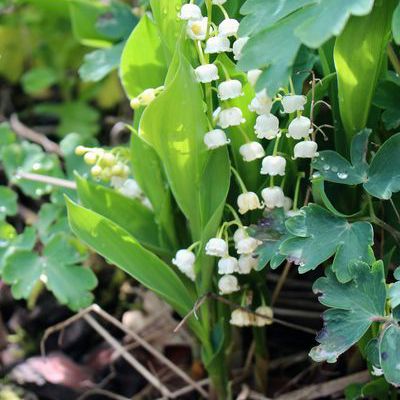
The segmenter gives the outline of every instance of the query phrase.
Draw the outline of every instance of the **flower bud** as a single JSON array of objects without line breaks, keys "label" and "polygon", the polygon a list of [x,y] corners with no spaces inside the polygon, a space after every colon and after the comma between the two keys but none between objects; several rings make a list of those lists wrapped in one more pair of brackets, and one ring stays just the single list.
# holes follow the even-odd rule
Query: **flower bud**
[{"label": "flower bud", "polygon": [[237,242],[236,249],[238,254],[252,254],[262,242],[256,239],[251,237],[247,237]]},{"label": "flower bud", "polygon": [[121,176],[123,174],[124,166],[120,163],[116,163],[112,168],[112,175],[115,176]]},{"label": "flower bud", "polygon": [[291,113],[304,110],[304,105],[306,104],[307,100],[306,96],[298,95],[290,95],[288,96],[284,96],[281,101],[285,113]]},{"label": "flower bud", "polygon": [[96,164],[97,160],[97,155],[93,152],[89,151],[84,155],[84,159],[85,163],[89,165],[93,165]]},{"label": "flower bud", "polygon": [[262,73],[263,71],[259,69],[254,69],[247,72],[247,77],[248,81],[253,88],[255,87],[258,79]]},{"label": "flower bud", "polygon": [[[259,316],[255,315],[255,320],[254,325],[260,327],[268,325],[271,325],[273,322],[273,312],[271,308],[267,306],[259,306],[255,311],[255,313],[262,315],[262,316]],[[266,318],[261,317],[265,316]]]},{"label": "flower bud", "polygon": [[232,275],[224,275],[219,279],[218,283],[218,287],[221,295],[230,294],[232,293],[240,290],[240,288],[238,284],[238,281],[236,277]]},{"label": "flower bud", "polygon": [[204,50],[206,54],[210,54],[228,52],[231,50],[230,47],[230,42],[228,38],[220,36],[213,36],[215,37],[211,37],[207,40],[205,50]]},{"label": "flower bud", "polygon": [[248,312],[244,310],[240,309],[236,309],[232,311],[230,320],[230,324],[234,326],[243,327],[251,326],[254,322],[254,316]]},{"label": "flower bud", "polygon": [[77,156],[81,156],[85,154],[87,151],[85,147],[81,145],[80,145],[75,148],[75,153]]},{"label": "flower bud", "polygon": [[228,245],[226,241],[220,238],[211,238],[207,243],[205,247],[206,254],[211,256],[224,257],[228,255]]},{"label": "flower bud", "polygon": [[251,271],[256,269],[258,263],[257,259],[250,255],[246,255],[244,254],[239,257],[238,263],[239,267],[237,272],[240,274],[250,274]]},{"label": "flower bud", "polygon": [[137,198],[141,196],[142,192],[137,182],[133,179],[127,179],[123,184],[119,190],[120,193],[125,196],[131,198]]},{"label": "flower bud", "polygon": [[318,155],[317,151],[318,147],[317,143],[313,141],[307,140],[309,141],[305,141],[299,142],[295,145],[294,150],[294,158],[313,158]]},{"label": "flower bud", "polygon": [[251,142],[245,144],[240,147],[239,151],[242,156],[244,161],[249,162],[250,162],[257,159],[262,158],[265,156],[265,152],[261,144],[257,142]]},{"label": "flower bud", "polygon": [[204,138],[204,142],[208,149],[212,150],[230,143],[230,142],[229,138],[228,140],[224,131],[220,129],[215,129],[205,134]]},{"label": "flower bud", "polygon": [[278,175],[283,176],[285,175],[286,161],[284,157],[280,156],[268,156],[263,159],[262,163],[261,174],[266,175],[274,176]]},{"label": "flower bud", "polygon": [[239,208],[239,212],[240,214],[244,214],[249,211],[258,209],[262,208],[258,197],[256,193],[252,192],[247,192],[239,195],[237,200],[237,204]]},{"label": "flower bud", "polygon": [[231,79],[233,80],[228,80],[223,82],[219,84],[218,89],[218,97],[222,100],[234,99],[243,95],[242,86],[241,82],[239,80]]},{"label": "flower bud", "polygon": [[265,114],[257,117],[255,127],[255,132],[258,138],[272,139],[276,137],[279,133],[279,119],[275,115],[271,114]]},{"label": "flower bud", "polygon": [[245,238],[249,237],[249,236],[245,228],[244,227],[240,227],[234,232],[233,239],[235,243],[235,247],[236,246],[238,242]]},{"label": "flower bud", "polygon": [[235,36],[237,33],[239,28],[239,24],[238,20],[229,18],[227,18],[222,21],[219,25],[218,29],[218,33],[219,35],[224,37]]},{"label": "flower bud", "polygon": [[[249,110],[253,112],[255,112],[259,115],[268,114],[270,114],[272,106],[272,100],[267,94],[266,88],[261,91],[257,92],[255,97],[251,102],[249,106]],[[278,124],[279,126],[279,121]]]},{"label": "flower bud", "polygon": [[209,83],[215,80],[219,80],[218,69],[214,64],[207,64],[205,65],[201,65],[195,69],[195,74],[198,82],[205,83]]},{"label": "flower bud", "polygon": [[92,167],[90,171],[92,176],[95,177],[99,177],[103,170],[100,166],[96,165]]},{"label": "flower bud", "polygon": [[101,159],[101,164],[105,166],[110,166],[110,167],[115,165],[116,160],[115,156],[111,153],[105,153]]},{"label": "flower bud", "polygon": [[218,274],[223,275],[231,274],[238,271],[238,261],[235,257],[228,256],[221,258],[218,262]]},{"label": "flower bud", "polygon": [[198,20],[202,18],[201,8],[194,4],[184,4],[181,9],[179,16],[180,19],[185,20]]},{"label": "flower bud", "polygon": [[281,188],[276,186],[274,187],[269,187],[262,190],[261,194],[265,204],[267,208],[271,209],[276,208],[283,207],[284,203],[284,194]]},{"label": "flower bud", "polygon": [[138,97],[134,97],[136,98],[131,99],[130,103],[130,107],[134,110],[138,109],[141,105],[142,105],[140,99]]},{"label": "flower bud", "polygon": [[207,16],[203,18],[198,20],[190,20],[187,25],[186,30],[188,37],[193,40],[205,40],[207,35],[208,20]]},{"label": "flower bud", "polygon": [[156,91],[154,88],[150,88],[145,90],[138,96],[140,101],[141,105],[146,106],[150,104],[156,97]]},{"label": "flower bud", "polygon": [[239,61],[242,55],[242,51],[249,39],[249,37],[241,37],[243,38],[238,38],[233,44],[232,48],[234,57],[234,60]]},{"label": "flower bud", "polygon": [[311,127],[311,122],[309,118],[302,116],[293,119],[288,128],[288,134],[287,136],[297,140],[308,137]]},{"label": "flower bud", "polygon": [[237,107],[233,107],[221,111],[218,116],[218,122],[220,126],[224,129],[229,127],[232,126],[237,126],[246,121],[243,117],[241,109]]}]

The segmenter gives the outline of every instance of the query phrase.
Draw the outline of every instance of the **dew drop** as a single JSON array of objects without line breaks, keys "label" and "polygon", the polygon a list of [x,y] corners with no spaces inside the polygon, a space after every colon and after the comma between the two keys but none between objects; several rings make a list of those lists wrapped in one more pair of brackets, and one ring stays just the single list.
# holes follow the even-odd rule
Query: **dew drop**
[{"label": "dew drop", "polygon": [[334,166],[334,167],[331,168],[332,172],[337,173],[338,172],[338,168]]},{"label": "dew drop", "polygon": [[41,164],[37,162],[38,163],[34,163],[32,167],[33,172],[34,171],[37,171],[41,169],[42,165]]},{"label": "dew drop", "polygon": [[325,159],[323,156],[319,156],[319,160],[324,161]]},{"label": "dew drop", "polygon": [[346,172],[338,172],[337,175],[339,179],[347,179],[348,175]]},{"label": "dew drop", "polygon": [[322,168],[323,168],[324,171],[329,171],[330,170],[330,166],[328,164],[324,164]]},{"label": "dew drop", "polygon": [[319,172],[315,172],[312,176],[313,179],[319,178],[321,175]]}]

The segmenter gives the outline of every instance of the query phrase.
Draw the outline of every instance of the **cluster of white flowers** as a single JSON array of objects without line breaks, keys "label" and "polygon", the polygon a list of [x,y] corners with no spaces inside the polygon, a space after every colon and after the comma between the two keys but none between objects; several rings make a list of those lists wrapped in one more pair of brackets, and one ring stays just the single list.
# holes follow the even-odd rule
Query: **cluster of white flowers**
[{"label": "cluster of white flowers", "polygon": [[127,153],[127,149],[118,147],[108,151],[102,148],[90,148],[83,146],[77,146],[74,153],[79,156],[83,156],[85,163],[91,167],[90,172],[91,176],[97,180],[102,181],[106,183],[110,183],[113,188],[123,195],[130,198],[140,200],[144,206],[152,209],[152,206],[149,200],[144,194],[139,185],[133,178],[129,177],[131,172],[129,165],[129,154]]}]

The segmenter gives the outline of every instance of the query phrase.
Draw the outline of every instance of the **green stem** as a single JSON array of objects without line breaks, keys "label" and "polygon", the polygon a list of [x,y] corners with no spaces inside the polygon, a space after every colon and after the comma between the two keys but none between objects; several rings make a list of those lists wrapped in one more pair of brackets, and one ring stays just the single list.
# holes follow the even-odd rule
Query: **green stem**
[{"label": "green stem", "polygon": [[231,170],[236,179],[236,180],[240,187],[242,192],[244,193],[248,192],[248,191],[246,187],[237,170],[232,166],[231,165]]},{"label": "green stem", "polygon": [[300,188],[301,179],[304,178],[305,174],[302,172],[300,173],[299,173],[296,181],[295,192],[293,202],[293,210],[297,210],[298,208],[298,203]]}]

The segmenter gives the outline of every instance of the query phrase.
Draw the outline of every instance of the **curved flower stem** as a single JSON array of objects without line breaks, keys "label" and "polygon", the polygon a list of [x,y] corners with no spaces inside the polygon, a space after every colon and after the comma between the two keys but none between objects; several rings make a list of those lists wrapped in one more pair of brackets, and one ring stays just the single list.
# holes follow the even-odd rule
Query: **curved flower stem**
[{"label": "curved flower stem", "polygon": [[242,192],[244,193],[248,192],[247,188],[246,187],[237,170],[232,166],[231,165],[231,170],[233,174],[234,175],[236,180],[240,187]]},{"label": "curved flower stem", "polygon": [[300,188],[301,179],[305,177],[305,176],[304,172],[300,172],[298,175],[296,182],[295,191],[293,202],[293,210],[295,210],[295,212],[298,208],[298,203]]}]

